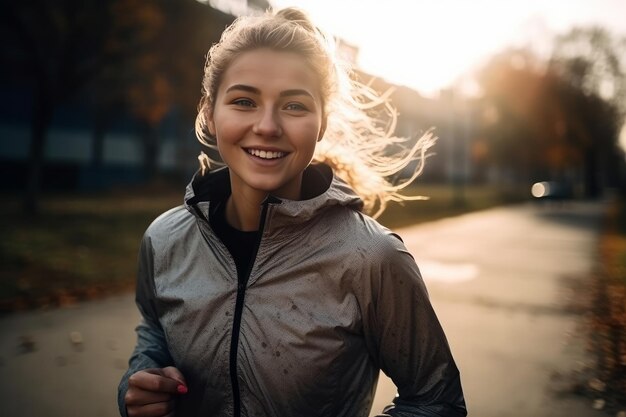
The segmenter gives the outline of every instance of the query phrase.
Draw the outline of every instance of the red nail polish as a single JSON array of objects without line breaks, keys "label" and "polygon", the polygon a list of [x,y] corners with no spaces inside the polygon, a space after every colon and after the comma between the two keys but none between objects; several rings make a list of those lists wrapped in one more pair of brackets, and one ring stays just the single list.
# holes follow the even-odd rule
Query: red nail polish
[{"label": "red nail polish", "polygon": [[185,386],[181,384],[177,386],[177,389],[178,393],[182,394],[186,394],[188,392],[188,388]]}]

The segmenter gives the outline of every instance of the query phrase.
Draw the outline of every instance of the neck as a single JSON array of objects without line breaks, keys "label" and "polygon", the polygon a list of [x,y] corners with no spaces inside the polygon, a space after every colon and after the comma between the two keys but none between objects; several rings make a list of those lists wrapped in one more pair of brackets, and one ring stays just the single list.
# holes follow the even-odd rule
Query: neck
[{"label": "neck", "polygon": [[[259,229],[262,204],[269,194],[268,192],[255,189],[246,185],[231,171],[230,183],[231,181],[231,195],[228,200],[226,206],[226,221],[233,227],[242,231],[255,231]],[[293,200],[299,200],[302,181],[301,175],[281,188],[271,193],[277,197]]]},{"label": "neck", "polygon": [[256,193],[232,193],[227,202],[225,213],[227,222],[236,229],[243,231],[255,231],[259,229],[261,210],[261,206],[267,195],[266,193],[258,192]]}]

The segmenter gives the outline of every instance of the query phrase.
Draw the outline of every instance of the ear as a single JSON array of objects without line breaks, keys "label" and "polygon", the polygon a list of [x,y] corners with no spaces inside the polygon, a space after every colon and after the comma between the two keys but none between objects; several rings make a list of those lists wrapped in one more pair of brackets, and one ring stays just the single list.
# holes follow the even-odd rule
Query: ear
[{"label": "ear", "polygon": [[215,137],[216,135],[216,133],[214,123],[212,120],[208,120],[207,122],[207,126],[208,130],[211,135],[211,136]]},{"label": "ear", "polygon": [[206,122],[207,128],[210,134],[214,137],[216,136],[216,132],[213,114],[213,109],[211,108],[207,108],[206,112]]}]

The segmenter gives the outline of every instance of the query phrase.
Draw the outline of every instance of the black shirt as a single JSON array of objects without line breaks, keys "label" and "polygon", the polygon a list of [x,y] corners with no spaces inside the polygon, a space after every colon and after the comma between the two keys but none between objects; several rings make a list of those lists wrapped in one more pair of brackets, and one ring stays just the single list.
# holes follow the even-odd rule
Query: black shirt
[{"label": "black shirt", "polygon": [[228,224],[225,214],[226,200],[217,203],[211,211],[210,222],[211,227],[219,238],[225,245],[233,258],[235,262],[238,276],[247,278],[249,270],[252,265],[255,246],[257,245],[259,236],[259,231],[242,231],[235,228]]}]

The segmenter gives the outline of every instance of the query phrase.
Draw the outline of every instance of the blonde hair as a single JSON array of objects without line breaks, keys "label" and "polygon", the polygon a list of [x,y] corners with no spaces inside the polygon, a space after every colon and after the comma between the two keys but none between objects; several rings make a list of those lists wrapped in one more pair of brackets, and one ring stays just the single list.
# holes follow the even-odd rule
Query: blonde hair
[{"label": "blonde hair", "polygon": [[[196,135],[200,142],[213,150],[217,149],[215,138],[208,132],[207,119],[224,73],[235,58],[243,52],[265,47],[280,51],[294,52],[302,56],[319,77],[323,111],[327,126],[323,140],[317,144],[313,161],[330,165],[336,175],[348,183],[364,202],[364,211],[376,217],[384,211],[388,202],[421,199],[426,197],[401,195],[400,191],[409,185],[422,172],[427,151],[434,143],[436,139],[430,130],[412,144],[411,138],[402,138],[394,136],[398,114],[388,101],[391,90],[381,96],[369,87],[350,77],[350,70],[335,57],[334,45],[324,33],[314,25],[303,11],[293,8],[279,10],[276,14],[269,12],[261,16],[250,16],[240,17],[224,31],[219,42],[210,48],[205,66],[199,110],[195,125]],[[408,177],[398,184],[392,184],[390,179],[411,164],[414,160],[418,162]],[[201,153],[199,158],[203,172],[224,164]],[[373,111],[377,111],[382,117],[373,117]]]}]

